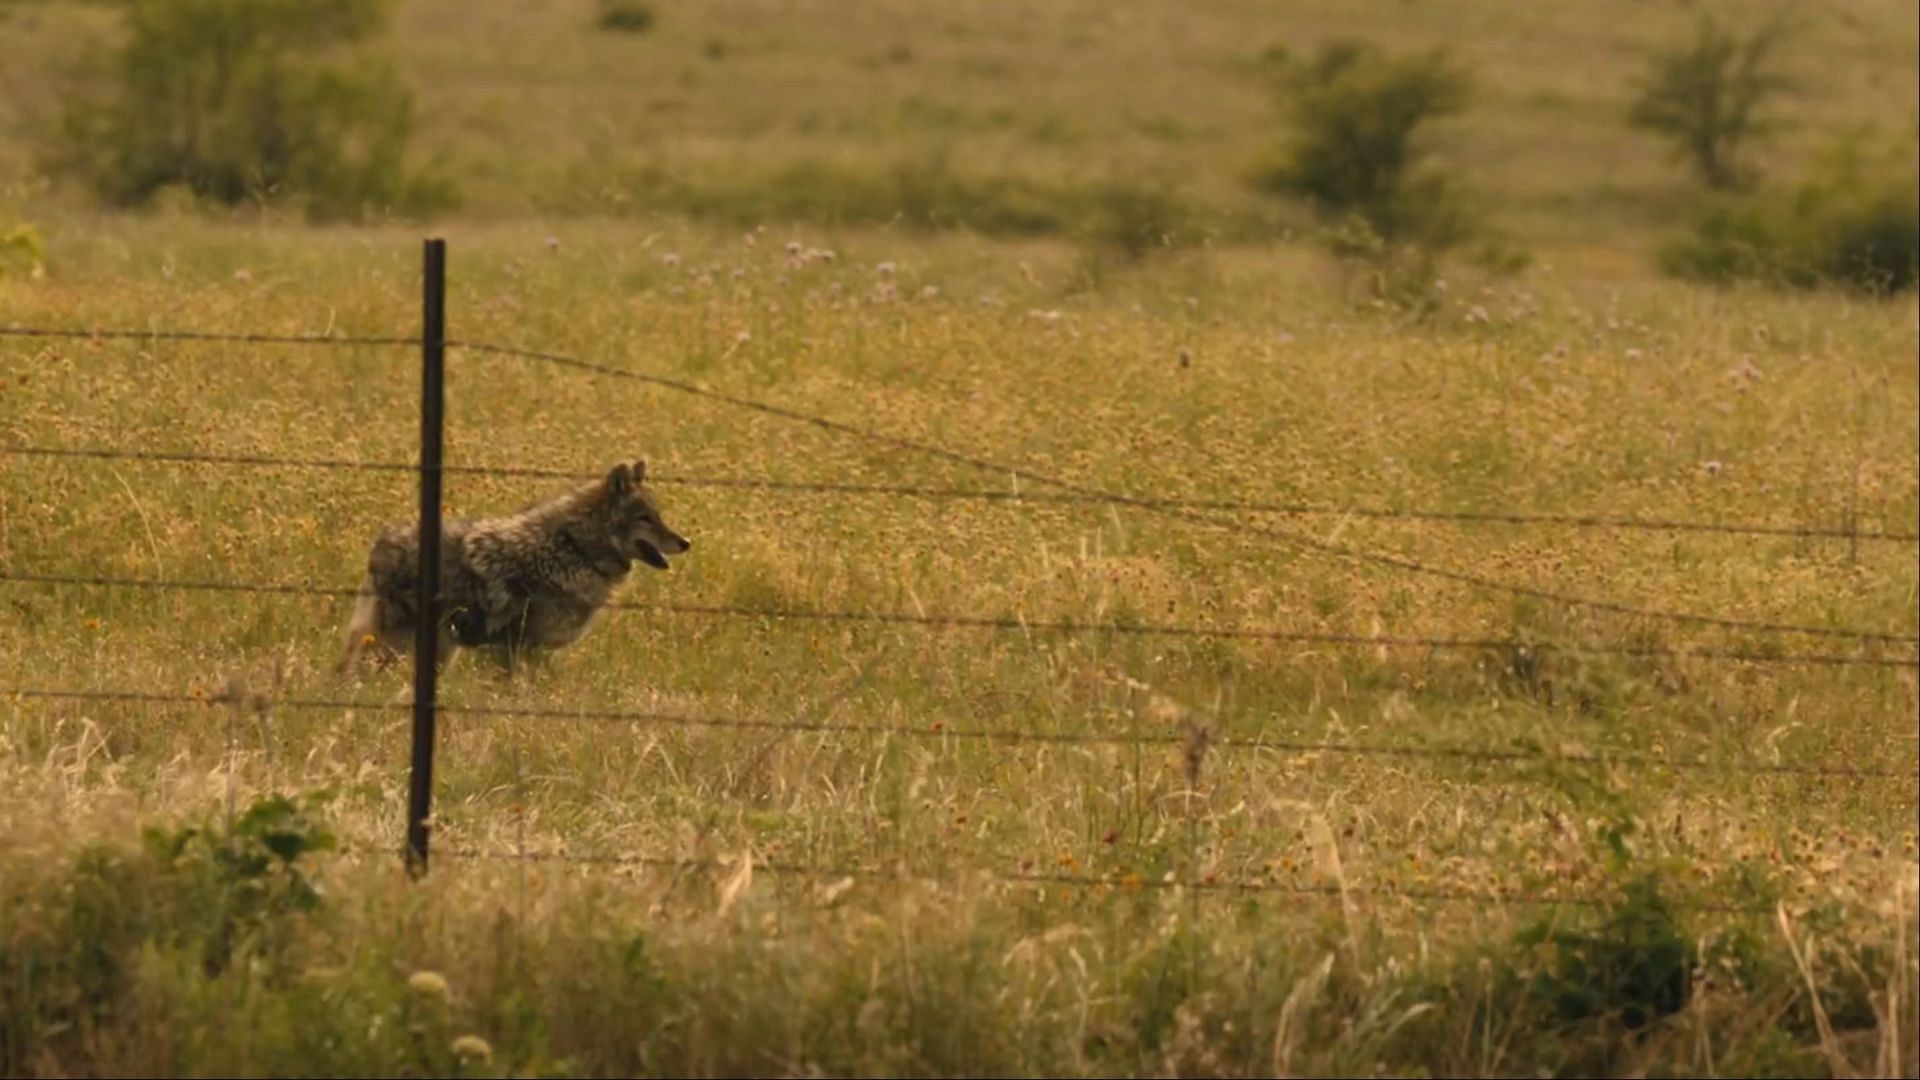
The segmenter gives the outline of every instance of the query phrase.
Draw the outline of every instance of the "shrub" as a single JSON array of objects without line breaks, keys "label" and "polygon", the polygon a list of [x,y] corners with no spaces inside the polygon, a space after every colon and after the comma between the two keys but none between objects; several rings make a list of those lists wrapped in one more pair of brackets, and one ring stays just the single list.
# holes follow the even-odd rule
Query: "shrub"
[{"label": "shrub", "polygon": [[23,223],[8,226],[0,222],[0,276],[16,272],[36,279],[44,275],[45,248],[39,232],[32,225]]},{"label": "shrub", "polygon": [[601,0],[597,22],[600,29],[628,33],[644,33],[652,29],[655,22],[655,15],[651,7],[642,0]]},{"label": "shrub", "polygon": [[77,175],[107,201],[138,206],[167,185],[182,184],[197,197],[225,204],[296,199],[316,218],[355,216],[373,209],[427,210],[452,201],[447,183],[407,173],[404,153],[411,129],[411,98],[390,67],[364,54],[361,47],[386,25],[387,0],[139,0],[128,7],[128,40],[114,59],[115,83],[104,99],[78,101],[71,109],[55,165]]},{"label": "shrub", "polygon": [[[1095,181],[1053,181],[1018,175],[962,171],[937,149],[889,160],[837,161],[807,158],[757,167],[685,174],[654,163],[609,179],[585,170],[562,191],[591,193],[596,202],[554,204],[567,211],[621,209],[665,211],[747,227],[772,222],[804,222],[827,226],[892,226],[923,230],[966,230],[987,236],[1067,236],[1101,257],[1141,258],[1154,251],[1197,243],[1219,220],[1159,181],[1117,176]],[[1271,235],[1271,227],[1246,224],[1246,234]]]},{"label": "shrub", "polygon": [[1710,16],[1703,18],[1690,45],[1657,55],[1629,115],[1630,123],[1671,139],[1677,156],[1689,162],[1708,186],[1721,191],[1748,186],[1757,174],[1740,160],[1741,148],[1769,127],[1762,115],[1763,106],[1790,87],[1790,82],[1774,68],[1774,55],[1788,28],[1782,21],[1768,22],[1744,37],[1723,28]]},{"label": "shrub", "polygon": [[1806,288],[1829,283],[1879,295],[1912,289],[1920,278],[1920,210],[1914,194],[1920,187],[1920,170],[1913,163],[1869,165],[1849,143],[1795,190],[1715,198],[1702,209],[1691,234],[1668,245],[1660,254],[1663,267],[1677,276],[1721,283],[1745,279],[1777,286]]},{"label": "shrub", "polygon": [[1355,214],[1337,226],[1330,229],[1322,236],[1329,249],[1358,271],[1358,276],[1368,297],[1377,304],[1416,314],[1429,314],[1438,308],[1442,297],[1438,256],[1430,247],[1418,244],[1397,244],[1387,241],[1363,215]]},{"label": "shrub", "polygon": [[696,178],[673,174],[657,166],[642,169],[625,180],[620,192],[631,204],[747,226],[775,220],[838,225],[896,223],[924,229],[964,228],[991,235],[1048,235],[1065,231],[1082,197],[1077,189],[1054,188],[1018,176],[977,176],[954,171],[943,156],[934,153],[863,168],[807,158],[777,166],[764,173],[740,172]]},{"label": "shrub", "polygon": [[1260,190],[1304,198],[1329,225],[1321,238],[1348,267],[1357,267],[1373,303],[1422,314],[1438,309],[1444,289],[1438,276],[1443,254],[1478,235],[1489,240],[1473,261],[1492,273],[1511,273],[1525,264],[1524,254],[1487,234],[1455,174],[1433,163],[1421,136],[1431,122],[1463,111],[1471,97],[1471,75],[1443,50],[1394,56],[1362,42],[1326,44],[1310,62],[1296,62],[1282,50],[1268,50],[1260,60],[1274,76],[1295,129],[1291,140],[1252,177]]},{"label": "shrub", "polygon": [[318,910],[321,898],[308,878],[300,859],[335,847],[334,836],[307,811],[283,795],[261,797],[227,828],[189,827],[176,830],[149,829],[144,836],[147,855],[176,893],[181,914],[196,929],[195,939],[202,942],[202,961],[209,975],[227,969],[237,950],[250,949],[263,955],[279,955],[289,948],[291,919]]},{"label": "shrub", "polygon": [[1534,977],[1531,993],[1564,1021],[1610,1016],[1632,1030],[1679,1011],[1686,1004],[1698,955],[1692,939],[1676,921],[1670,904],[1661,894],[1655,876],[1642,875],[1627,884],[1623,899],[1612,908],[1599,926],[1589,931],[1556,927],[1548,919],[1535,924],[1518,937],[1522,946],[1550,945],[1552,952],[1546,970]]},{"label": "shrub", "polygon": [[1419,242],[1435,248],[1449,246],[1471,232],[1453,177],[1428,163],[1418,135],[1431,121],[1461,112],[1472,90],[1470,76],[1442,51],[1392,57],[1367,44],[1337,43],[1325,46],[1311,62],[1300,64],[1272,59],[1282,95],[1296,129],[1291,143],[1281,151],[1276,162],[1259,170],[1254,183],[1265,191],[1300,196],[1333,219],[1359,218],[1386,243]]},{"label": "shrub", "polygon": [[924,228],[968,228],[985,234],[1030,235],[1058,232],[1063,222],[1055,202],[1043,187],[1020,178],[1005,176],[973,177],[957,173],[949,166],[944,151],[929,155],[900,161],[892,169],[891,180],[893,212],[887,215]]},{"label": "shrub", "polygon": [[1162,188],[1113,180],[1094,186],[1086,196],[1087,208],[1080,230],[1087,239],[1114,249],[1129,259],[1140,259],[1154,251],[1175,246],[1183,242],[1187,216],[1185,209],[1172,193]]},{"label": "shrub", "polygon": [[238,974],[251,987],[287,987],[307,966],[296,941],[301,924],[322,911],[322,900],[308,877],[314,854],[332,848],[335,838],[310,812],[323,795],[304,808],[281,796],[264,796],[230,824],[149,830],[139,851],[124,851],[105,845],[83,848],[69,869],[56,872],[45,892],[54,902],[38,905],[22,890],[0,901],[0,926],[6,927],[6,948],[0,948],[0,1076],[31,1075],[64,1057],[82,1057],[96,1049],[100,1033],[129,1022],[144,966],[171,965],[194,981]]}]

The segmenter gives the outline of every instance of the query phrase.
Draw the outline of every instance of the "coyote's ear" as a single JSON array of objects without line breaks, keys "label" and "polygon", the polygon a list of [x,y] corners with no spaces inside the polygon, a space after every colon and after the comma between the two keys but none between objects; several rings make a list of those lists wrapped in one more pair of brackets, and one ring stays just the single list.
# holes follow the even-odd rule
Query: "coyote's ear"
[{"label": "coyote's ear", "polygon": [[646,465],[644,460],[637,460],[632,464],[631,475],[632,482],[637,486],[643,484],[645,480],[646,470]]},{"label": "coyote's ear", "polygon": [[612,469],[605,480],[605,489],[608,494],[615,497],[624,497],[629,491],[634,479],[627,464],[619,464]]}]

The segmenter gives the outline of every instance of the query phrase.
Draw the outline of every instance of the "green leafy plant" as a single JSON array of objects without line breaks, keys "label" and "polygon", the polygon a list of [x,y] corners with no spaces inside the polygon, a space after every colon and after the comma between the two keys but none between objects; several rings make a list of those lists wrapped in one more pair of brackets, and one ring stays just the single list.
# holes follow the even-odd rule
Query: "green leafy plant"
[{"label": "green leafy plant", "polygon": [[18,223],[0,228],[0,275],[16,273],[35,278],[43,277],[45,270],[45,247],[38,230],[26,223]]},{"label": "green leafy plant", "polygon": [[[96,1033],[124,1019],[129,995],[157,976],[177,987],[202,986],[232,974],[280,990],[295,989],[302,966],[300,928],[323,910],[322,897],[307,874],[312,855],[333,847],[334,837],[312,814],[322,796],[301,803],[271,795],[248,808],[230,823],[148,829],[138,850],[98,843],[79,850],[69,869],[54,872],[46,894],[54,899],[37,914],[14,895],[0,909],[0,1075],[31,1075],[47,1061],[88,1052]],[[219,997],[230,1008],[231,993]]]},{"label": "green leafy plant", "polygon": [[1625,885],[1593,929],[1567,925],[1546,916],[1517,933],[1514,943],[1530,951],[1546,950],[1546,961],[1527,984],[1526,995],[1562,1021],[1611,1019],[1632,1031],[1686,1008],[1700,951],[1674,914],[1674,906],[1661,891],[1661,873],[1657,867],[1637,867],[1628,841],[1638,829],[1638,820],[1614,798],[1597,791],[1597,802],[1611,807],[1596,837],[1603,864]]},{"label": "green leafy plant", "polygon": [[333,834],[290,799],[277,795],[258,800],[226,828],[188,827],[173,830],[149,829],[144,836],[148,854],[190,893],[182,909],[202,920],[207,970],[211,975],[225,968],[239,946],[264,944],[271,953],[281,944],[289,916],[314,913],[321,899],[300,862],[304,857],[335,847]]},{"label": "green leafy plant", "polygon": [[1548,944],[1553,955],[1547,970],[1536,976],[1532,991],[1566,1021],[1610,1015],[1632,1030],[1679,1011],[1688,1000],[1697,951],[1660,891],[1657,878],[1649,873],[1628,883],[1624,896],[1593,931],[1551,929],[1542,921],[1521,934],[1520,945]]}]

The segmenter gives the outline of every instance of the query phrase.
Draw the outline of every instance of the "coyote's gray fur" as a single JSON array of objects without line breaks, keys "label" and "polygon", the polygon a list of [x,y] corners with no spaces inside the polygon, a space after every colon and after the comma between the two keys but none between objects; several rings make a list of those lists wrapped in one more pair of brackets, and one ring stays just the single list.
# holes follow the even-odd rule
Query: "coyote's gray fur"
[{"label": "coyote's gray fur", "polygon": [[[527,650],[559,648],[579,639],[637,560],[664,571],[668,556],[686,552],[691,543],[666,525],[645,482],[645,462],[616,465],[606,477],[506,517],[473,520],[443,519],[440,594],[439,662],[444,665],[458,647],[503,649],[510,664]],[[370,646],[388,659],[411,648],[418,612],[418,526],[388,526],[373,544],[338,667],[344,674]]]}]

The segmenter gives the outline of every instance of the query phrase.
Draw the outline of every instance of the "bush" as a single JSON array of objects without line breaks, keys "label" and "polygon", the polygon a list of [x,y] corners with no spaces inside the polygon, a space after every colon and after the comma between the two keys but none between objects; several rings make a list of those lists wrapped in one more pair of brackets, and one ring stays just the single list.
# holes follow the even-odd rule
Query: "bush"
[{"label": "bush", "polygon": [[1524,254],[1487,234],[1456,175],[1432,163],[1420,135],[1431,122],[1464,111],[1472,92],[1471,76],[1442,49],[1393,57],[1368,44],[1344,42],[1325,45],[1310,62],[1296,62],[1280,49],[1269,49],[1261,59],[1272,70],[1295,129],[1293,137],[1253,178],[1258,189],[1304,198],[1329,225],[1321,239],[1350,267],[1358,267],[1373,303],[1422,314],[1438,309],[1444,289],[1439,277],[1442,255],[1477,236],[1489,240],[1473,261],[1493,273],[1511,273],[1525,264]]},{"label": "bush", "polygon": [[601,0],[599,7],[598,26],[605,30],[629,33],[644,33],[652,29],[655,21],[655,15],[651,7],[640,0]]},{"label": "bush", "polygon": [[311,813],[326,796],[310,799],[304,807],[278,795],[261,798],[230,824],[148,830],[139,851],[124,851],[108,846],[89,846],[49,884],[54,903],[38,905],[22,890],[0,900],[0,926],[7,932],[0,953],[0,1076],[35,1075],[53,1061],[97,1052],[100,1034],[127,1023],[134,1013],[144,966],[171,965],[195,981],[238,975],[249,987],[280,988],[296,984],[308,967],[298,941],[302,924],[321,913],[322,901],[309,877],[314,854],[333,848],[335,838]]},{"label": "bush", "polygon": [[881,206],[891,202],[893,210],[888,216],[922,228],[968,228],[985,234],[1008,235],[1036,235],[1060,231],[1064,222],[1055,197],[1040,185],[1020,178],[1005,176],[973,177],[954,172],[948,164],[944,151],[902,161],[893,166],[890,193],[882,198]]},{"label": "bush", "polygon": [[44,275],[45,248],[39,232],[32,225],[24,223],[9,225],[0,222],[0,276],[17,273],[38,279]]},{"label": "bush", "polygon": [[1427,246],[1416,244],[1397,244],[1387,241],[1364,216],[1355,214],[1339,225],[1328,229],[1323,238],[1329,249],[1355,271],[1367,296],[1376,304],[1420,315],[1430,314],[1439,307],[1442,297],[1438,255]]},{"label": "bush", "polygon": [[391,69],[359,49],[386,25],[387,0],[139,0],[129,6],[128,41],[115,58],[115,86],[102,100],[80,100],[67,115],[66,138],[55,154],[55,165],[78,176],[104,198],[120,205],[141,205],[165,186],[181,184],[199,198],[227,204],[295,199],[318,218],[356,216],[373,209],[429,210],[453,201],[447,183],[407,173],[404,158],[411,127],[411,97]]},{"label": "bush", "polygon": [[1656,876],[1644,875],[1628,882],[1623,899],[1612,908],[1599,926],[1590,931],[1558,927],[1550,920],[1542,920],[1519,935],[1518,944],[1527,947],[1550,946],[1552,958],[1531,984],[1532,995],[1565,1022],[1607,1016],[1632,1030],[1679,1011],[1687,1002],[1698,954],[1692,939],[1676,920],[1670,903],[1661,894]]},{"label": "bush", "polygon": [[1691,234],[1667,246],[1660,255],[1664,268],[1677,276],[1722,283],[1745,279],[1777,286],[1806,288],[1830,283],[1881,296],[1914,288],[1920,279],[1920,210],[1914,193],[1920,188],[1920,169],[1913,164],[1869,166],[1850,144],[1794,191],[1714,198],[1701,212]]},{"label": "bush", "polygon": [[1678,156],[1690,162],[1710,188],[1726,190],[1748,186],[1757,175],[1739,160],[1741,148],[1769,127],[1761,114],[1765,104],[1789,88],[1790,82],[1773,68],[1774,55],[1786,32],[1786,24],[1774,20],[1744,38],[1724,29],[1710,16],[1701,20],[1691,45],[1657,55],[1629,115],[1630,123],[1670,138]]},{"label": "bush", "polygon": [[209,975],[228,969],[238,951],[249,951],[258,957],[283,955],[291,948],[290,922],[296,917],[318,911],[321,901],[300,860],[335,847],[334,835],[306,809],[281,795],[260,798],[227,827],[188,827],[175,830],[149,829],[144,836],[146,853],[178,899],[180,916],[195,928],[192,937],[201,943],[202,963]]},{"label": "bush", "polygon": [[1138,256],[1156,248],[1191,241],[1190,210],[1166,189],[1116,180],[1087,184],[1050,183],[1019,176],[963,173],[953,168],[943,154],[933,153],[859,166],[805,159],[771,167],[766,172],[740,171],[697,177],[674,174],[656,166],[642,169],[619,182],[620,204],[675,212],[747,226],[773,221],[808,222],[831,226],[896,224],[929,230],[964,229],[995,236],[1075,235]]},{"label": "bush", "polygon": [[1172,193],[1160,187],[1139,186],[1129,182],[1114,180],[1096,186],[1086,195],[1087,209],[1080,231],[1086,239],[1116,250],[1129,259],[1140,259],[1155,251],[1176,246],[1183,242],[1187,215],[1185,209]]},{"label": "bush", "polygon": [[1469,99],[1471,79],[1441,50],[1395,58],[1365,44],[1338,43],[1325,46],[1310,63],[1296,64],[1279,57],[1273,60],[1284,101],[1297,129],[1291,143],[1281,151],[1276,162],[1258,171],[1254,183],[1263,190],[1302,197],[1335,220],[1358,217],[1387,244],[1417,242],[1437,249],[1449,246],[1472,232],[1454,179],[1428,163],[1417,136],[1431,121],[1461,112]]}]

